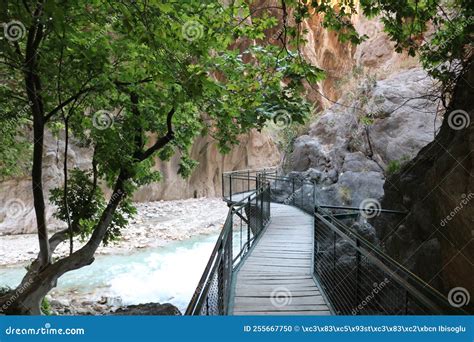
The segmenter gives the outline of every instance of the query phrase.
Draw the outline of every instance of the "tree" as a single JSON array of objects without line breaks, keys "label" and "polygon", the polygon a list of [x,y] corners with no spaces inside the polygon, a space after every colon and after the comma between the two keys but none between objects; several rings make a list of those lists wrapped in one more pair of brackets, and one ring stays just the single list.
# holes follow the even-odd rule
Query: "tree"
[{"label": "tree", "polygon": [[474,8],[469,0],[452,0],[448,1],[434,0],[405,0],[401,1],[385,0],[362,0],[361,4],[364,14],[370,17],[379,16],[389,37],[396,43],[395,50],[399,52],[406,51],[413,56],[418,55],[423,66],[433,77],[441,82],[442,98],[445,108],[456,85],[469,70],[472,64],[473,53],[472,40],[472,34],[474,26]]},{"label": "tree", "polygon": [[[307,64],[284,43],[285,48],[268,44],[233,44],[237,41],[251,41],[262,37],[264,31],[276,24],[277,20],[270,16],[263,16],[254,22],[241,19],[250,15],[250,8],[242,1],[236,1],[225,7],[217,1],[117,1],[95,0],[69,2],[48,0],[14,1],[1,1],[0,19],[4,24],[5,39],[0,41],[1,97],[6,104],[1,110],[1,120],[12,123],[11,133],[5,139],[11,143],[20,132],[19,127],[33,127],[32,187],[40,252],[19,286],[0,297],[0,311],[7,314],[39,314],[41,301],[64,273],[91,264],[98,246],[116,238],[134,212],[130,198],[138,186],[159,180],[160,175],[151,169],[155,155],[165,160],[177,152],[181,157],[180,174],[187,177],[196,163],[187,154],[196,135],[211,134],[224,152],[237,142],[238,136],[254,128],[261,129],[276,112],[285,114],[285,120],[303,122],[310,108],[302,97],[302,80],[318,81],[322,75],[320,70]],[[47,129],[64,131],[66,146],[64,157],[64,186],[51,191],[51,200],[59,206],[56,216],[67,222],[69,228],[49,236],[45,214],[45,193],[42,180],[44,134]],[[70,135],[94,151],[90,170],[68,170],[67,151]],[[54,257],[56,246],[70,239],[70,255],[59,259]],[[108,185],[113,192],[107,202],[99,186],[100,181]],[[80,236],[88,241],[82,247],[74,251],[73,236]]]}]

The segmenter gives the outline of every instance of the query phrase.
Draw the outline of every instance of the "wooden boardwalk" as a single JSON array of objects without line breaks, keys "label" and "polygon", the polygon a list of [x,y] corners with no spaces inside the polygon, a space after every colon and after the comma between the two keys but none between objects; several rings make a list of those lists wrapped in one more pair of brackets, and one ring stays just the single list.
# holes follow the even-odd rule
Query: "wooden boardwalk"
[{"label": "wooden boardwalk", "polygon": [[235,275],[233,298],[231,302],[231,313],[235,315],[329,315],[330,311],[312,276],[313,238],[313,217],[296,208],[288,205],[271,203],[271,221]]}]

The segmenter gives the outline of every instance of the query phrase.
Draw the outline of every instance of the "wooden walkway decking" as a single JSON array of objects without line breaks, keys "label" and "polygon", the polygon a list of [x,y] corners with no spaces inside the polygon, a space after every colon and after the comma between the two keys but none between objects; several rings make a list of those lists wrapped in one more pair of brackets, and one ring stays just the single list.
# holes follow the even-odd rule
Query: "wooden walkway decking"
[{"label": "wooden walkway decking", "polygon": [[313,230],[313,217],[296,208],[288,205],[271,203],[271,221],[237,272],[234,285],[233,298],[231,302],[231,313],[235,315],[329,315],[330,311],[312,276]]}]

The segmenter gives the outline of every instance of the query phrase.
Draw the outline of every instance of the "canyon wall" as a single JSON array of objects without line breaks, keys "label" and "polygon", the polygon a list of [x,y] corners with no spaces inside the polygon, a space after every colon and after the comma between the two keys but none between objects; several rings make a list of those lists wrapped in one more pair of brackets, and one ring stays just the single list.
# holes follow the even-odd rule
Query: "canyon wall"
[{"label": "canyon wall", "polygon": [[[191,155],[199,164],[190,178],[185,180],[177,174],[179,158],[175,157],[168,162],[160,161],[157,157],[155,168],[161,172],[163,176],[162,181],[141,188],[135,195],[134,199],[139,202],[197,197],[216,197],[221,196],[221,172],[239,169],[254,168],[278,164],[280,156],[275,143],[265,134],[253,131],[247,135],[240,138],[240,143],[233,148],[230,153],[223,155],[219,153],[215,142],[208,137],[199,137],[192,148]],[[33,202],[30,177],[25,176],[15,178],[0,182],[0,235],[11,234],[32,233],[36,231],[36,220],[33,208]],[[49,189],[60,186],[63,182],[63,168],[64,143],[62,137],[55,137],[48,132],[45,139],[44,166],[43,179],[46,197],[49,197]],[[72,141],[68,150],[68,164],[70,168],[91,169],[91,151],[80,147]],[[58,221],[53,218],[54,208],[51,204],[47,203],[46,215],[51,229],[56,229],[65,226],[63,222]]]},{"label": "canyon wall", "polygon": [[241,138],[239,144],[233,148],[231,152],[224,155],[219,152],[214,141],[208,137],[201,137],[197,139],[192,148],[191,155],[199,164],[188,179],[184,179],[177,174],[179,159],[176,155],[169,163],[157,160],[156,167],[163,175],[163,181],[141,188],[135,195],[134,199],[141,202],[161,199],[166,200],[196,197],[218,197],[222,195],[222,172],[243,169],[253,169],[277,165],[280,160],[280,155],[274,141],[266,134],[253,131],[251,133]]},{"label": "canyon wall", "polygon": [[[401,223],[392,221],[387,218],[381,218],[377,225],[384,229],[380,229],[380,236],[386,240],[386,250],[398,260],[409,267],[426,281],[447,293],[453,289],[463,289],[468,304],[470,294],[474,293],[474,175],[474,70],[473,66],[459,81],[450,106],[447,110],[441,128],[434,141],[426,145],[415,158],[405,165],[400,171],[389,177],[384,187],[385,195],[382,202],[383,207],[402,208],[410,212]],[[472,301],[466,308],[474,312],[474,305]],[[395,227],[388,230],[384,227]]]}]

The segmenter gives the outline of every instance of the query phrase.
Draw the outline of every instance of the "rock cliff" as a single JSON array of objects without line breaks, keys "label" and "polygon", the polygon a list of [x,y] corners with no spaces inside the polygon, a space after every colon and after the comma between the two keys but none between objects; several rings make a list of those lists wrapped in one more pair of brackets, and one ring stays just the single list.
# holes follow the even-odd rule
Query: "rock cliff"
[{"label": "rock cliff", "polygon": [[311,126],[308,133],[297,138],[290,158],[290,169],[301,173],[308,178],[314,179],[318,184],[319,200],[327,204],[359,206],[362,200],[369,198],[381,200],[384,193],[383,188],[386,176],[414,157],[422,147],[433,140],[436,128],[440,125],[437,113],[437,104],[429,96],[433,86],[433,82],[422,69],[416,68],[397,73],[386,79],[361,84],[356,93],[356,98],[344,95],[337,104],[322,112]]},{"label": "rock cliff", "polygon": [[[156,169],[161,171],[163,175],[163,181],[142,188],[135,195],[135,200],[140,202],[148,201],[203,197],[204,196],[213,197],[221,195],[221,173],[224,171],[249,168],[257,168],[270,165],[276,165],[280,159],[279,153],[275,144],[267,135],[254,131],[241,138],[241,143],[225,155],[220,154],[215,143],[209,137],[202,137],[198,138],[192,148],[191,155],[199,164],[190,178],[185,180],[177,174],[178,166],[178,157],[168,162],[156,161]],[[8,180],[0,183],[0,235],[30,233],[35,232],[36,226],[36,220],[34,212],[30,178],[26,176]],[[60,186],[63,181],[63,158],[64,144],[61,137],[56,138],[48,132],[45,141],[44,174],[43,178],[46,194],[52,188]],[[76,167],[85,169],[91,167],[91,151],[72,143],[69,148],[68,159],[68,164],[70,168]],[[53,218],[54,208],[48,203],[46,212],[50,227],[54,229],[63,226],[63,222],[58,221]]]},{"label": "rock cliff", "polygon": [[382,227],[390,226],[394,228],[380,230],[381,237],[386,240],[386,247],[390,254],[411,268],[424,279],[447,293],[452,289],[463,288],[470,294],[474,293],[473,271],[474,249],[474,140],[474,102],[473,97],[474,69],[470,69],[457,85],[450,107],[447,111],[439,133],[434,141],[428,144],[407,164],[401,170],[390,177],[384,186],[385,196],[381,204],[385,207],[407,208],[410,214],[401,222],[391,222],[383,219],[377,224]]}]

